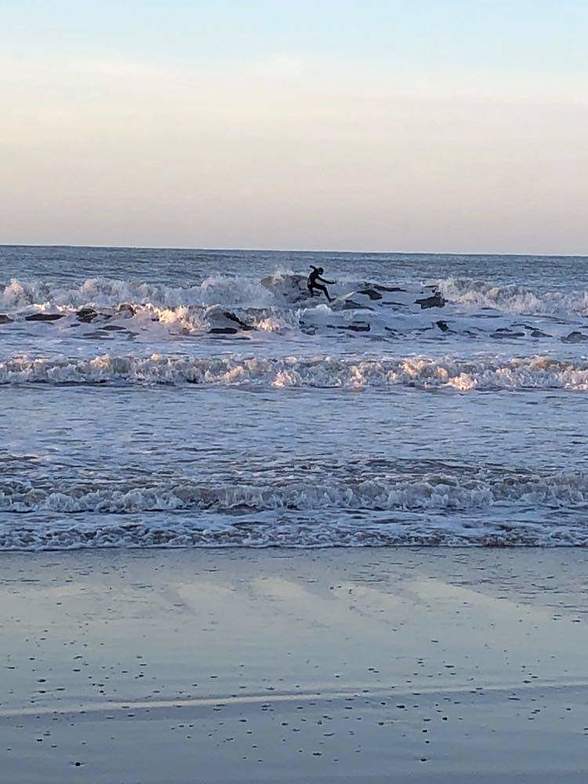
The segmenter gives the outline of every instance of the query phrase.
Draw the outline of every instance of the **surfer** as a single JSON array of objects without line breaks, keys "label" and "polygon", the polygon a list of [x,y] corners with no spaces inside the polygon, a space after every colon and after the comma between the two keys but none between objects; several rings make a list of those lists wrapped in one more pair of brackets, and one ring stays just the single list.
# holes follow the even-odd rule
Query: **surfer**
[{"label": "surfer", "polygon": [[307,285],[311,297],[314,297],[314,291],[316,290],[324,293],[329,302],[333,301],[329,293],[325,284],[333,285],[334,281],[327,280],[321,277],[324,271],[322,267],[316,267],[311,264],[311,272],[308,278]]}]

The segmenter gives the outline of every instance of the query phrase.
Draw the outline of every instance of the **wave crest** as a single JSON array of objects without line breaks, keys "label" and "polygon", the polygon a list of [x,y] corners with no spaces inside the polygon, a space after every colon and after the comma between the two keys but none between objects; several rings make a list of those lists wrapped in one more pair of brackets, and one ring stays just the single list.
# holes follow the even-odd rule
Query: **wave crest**
[{"label": "wave crest", "polygon": [[484,509],[497,504],[545,506],[570,508],[585,505],[588,500],[588,475],[582,472],[539,474],[511,471],[495,472],[495,476],[485,476],[483,471],[472,473],[453,471],[448,467],[444,470],[413,475],[372,472],[364,476],[347,472],[342,475],[324,473],[318,482],[316,477],[294,476],[284,480],[281,473],[269,480],[203,482],[184,477],[166,481],[142,481],[54,482],[50,480],[0,480],[0,512],[57,512],[68,514],[85,512],[117,514],[158,511],[189,510],[228,512],[287,510],[455,511],[460,512]]},{"label": "wave crest", "polygon": [[559,291],[542,291],[519,285],[501,285],[471,278],[460,278],[450,277],[433,281],[441,293],[450,303],[477,309],[486,308],[513,314],[562,315],[588,315],[588,290],[576,291],[572,293]]},{"label": "wave crest", "polygon": [[0,384],[107,384],[156,385],[249,386],[278,389],[293,388],[337,388],[350,390],[373,389],[383,390],[399,386],[423,389],[446,389],[464,392],[492,390],[528,390],[563,389],[577,391],[588,391],[588,360],[561,360],[546,356],[511,358],[495,356],[466,359],[447,357],[436,358],[421,356],[390,358],[357,358],[321,356],[302,358],[294,356],[272,358],[231,355],[200,357],[154,354],[147,356],[103,354],[86,359],[17,356],[0,362]]}]

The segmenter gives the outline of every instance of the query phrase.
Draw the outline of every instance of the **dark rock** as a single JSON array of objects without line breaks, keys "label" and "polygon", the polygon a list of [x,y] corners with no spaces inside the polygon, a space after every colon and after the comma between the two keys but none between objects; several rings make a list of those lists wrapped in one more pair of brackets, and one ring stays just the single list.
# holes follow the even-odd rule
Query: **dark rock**
[{"label": "dark rock", "polygon": [[516,337],[525,337],[525,332],[514,332],[509,330],[505,328],[501,328],[490,335],[493,339],[505,339]]},{"label": "dark rock", "polygon": [[370,300],[382,300],[382,294],[375,290],[375,286],[374,288],[365,288],[358,291],[357,293],[368,296]]},{"label": "dark rock", "polygon": [[39,321],[48,322],[52,322],[63,318],[65,314],[34,313],[25,317],[25,321],[32,321],[36,322]]},{"label": "dark rock", "polygon": [[404,292],[407,290],[399,287],[391,287],[385,286],[381,284],[370,284],[373,288],[379,291],[390,292]]},{"label": "dark rock", "polygon": [[371,328],[369,323],[365,322],[356,322],[349,325],[340,327],[338,328],[356,332],[369,332]]},{"label": "dark rock", "polygon": [[441,331],[445,332],[449,331],[449,328],[446,322],[442,320],[435,321],[437,326]]},{"label": "dark rock", "polygon": [[205,311],[206,318],[210,325],[209,332],[213,334],[233,334],[238,331],[247,331],[254,330],[255,327],[245,322],[234,313],[216,305],[209,308]]},{"label": "dark rock", "polygon": [[4,324],[13,322],[13,319],[4,314],[0,314],[0,324]]},{"label": "dark rock", "polygon": [[[533,337],[552,337],[552,336],[526,323],[513,323],[512,328],[521,327],[527,330],[529,335]],[[503,327],[502,330],[496,330],[499,331],[503,331],[504,329]]]},{"label": "dark rock", "polygon": [[256,329],[251,325],[247,324],[240,319],[233,313],[229,311],[223,311],[223,315],[229,320],[234,322],[238,324],[241,329],[246,331]]},{"label": "dark rock", "polygon": [[76,312],[76,315],[79,321],[85,323],[91,323],[98,315],[97,311],[93,308],[89,307],[83,307]]},{"label": "dark rock", "polygon": [[420,305],[421,309],[425,309],[437,307],[445,307],[446,301],[442,295],[438,292],[436,292],[429,297],[419,299],[415,300],[415,303]]},{"label": "dark rock", "polygon": [[588,336],[578,331],[573,331],[566,336],[561,338],[562,342],[567,343],[578,343],[588,341]]}]

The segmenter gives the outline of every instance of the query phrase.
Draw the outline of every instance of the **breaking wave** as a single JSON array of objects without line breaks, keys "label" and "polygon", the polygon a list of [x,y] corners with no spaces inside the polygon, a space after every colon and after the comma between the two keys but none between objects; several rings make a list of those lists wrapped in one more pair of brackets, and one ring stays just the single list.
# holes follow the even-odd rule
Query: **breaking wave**
[{"label": "breaking wave", "polygon": [[588,498],[588,476],[584,473],[539,474],[509,470],[480,471],[462,470],[448,465],[413,476],[408,465],[404,473],[372,472],[363,477],[348,471],[312,480],[297,475],[286,480],[278,470],[272,480],[241,482],[237,476],[232,480],[202,483],[186,478],[162,481],[53,482],[49,479],[34,481],[3,480],[0,485],[0,550],[30,550],[111,547],[173,547],[266,546],[311,547],[413,545],[541,546],[588,545],[588,526],[584,523]]},{"label": "breaking wave", "polygon": [[0,479],[0,512],[59,512],[67,514],[85,512],[120,514],[173,510],[255,511],[276,510],[363,510],[382,511],[407,510],[466,511],[484,509],[497,504],[569,507],[588,504],[588,474],[580,472],[544,474],[517,472],[497,472],[492,477],[482,472],[466,474],[445,469],[418,475],[382,473],[334,475],[304,476],[283,478],[281,471],[270,481],[244,481],[236,477],[229,481],[199,482],[186,478],[164,481],[104,481],[100,482]]},{"label": "breaking wave", "polygon": [[260,280],[245,277],[216,275],[185,287],[102,278],[90,278],[78,284],[57,285],[42,281],[12,281],[0,288],[0,325],[13,336],[27,334],[30,339],[39,339],[38,321],[48,321],[61,337],[99,339],[174,340],[181,336],[198,337],[208,334],[232,334],[243,340],[262,333],[331,337],[336,331],[356,339],[394,341],[408,337],[427,340],[557,340],[567,344],[588,342],[588,291],[543,291],[517,286],[501,286],[467,278],[446,278],[422,285],[413,283],[401,286],[347,279],[332,286],[333,302],[328,304],[323,297],[310,298],[304,275],[277,272]]},{"label": "breaking wave", "polygon": [[248,521],[194,520],[172,519],[165,522],[123,522],[105,517],[98,526],[92,527],[81,521],[76,524],[59,522],[14,528],[6,525],[0,526],[0,551],[30,551],[111,548],[161,548],[278,547],[303,548],[417,546],[428,547],[462,547],[466,546],[495,547],[537,546],[542,547],[588,547],[588,532],[583,525],[571,523],[557,526],[522,521],[502,524],[489,520],[468,522],[461,525],[430,516],[407,520],[400,514],[384,521],[359,526],[347,521],[339,513],[337,526],[302,520],[265,521],[259,517]]},{"label": "breaking wave", "polygon": [[185,287],[127,281],[107,278],[92,278],[72,286],[51,284],[45,281],[20,281],[14,278],[0,290],[0,306],[12,310],[16,310],[34,306],[41,308],[55,307],[63,309],[75,309],[90,305],[105,307],[114,307],[122,303],[141,304],[149,303],[157,308],[172,308],[191,305],[209,305],[221,303],[228,306],[242,304],[272,305],[274,299],[270,292],[262,286],[260,282],[249,279],[217,275],[208,277],[200,283]]},{"label": "breaking wave", "polygon": [[563,316],[572,315],[588,316],[588,290],[569,292],[554,290],[540,290],[518,285],[501,285],[471,278],[462,278],[451,277],[433,281],[448,302],[472,308],[489,308],[507,313],[518,314],[559,315]]},{"label": "breaking wave", "polygon": [[79,384],[130,385],[183,385],[257,387],[278,389],[331,388],[352,390],[409,387],[426,390],[447,389],[462,392],[497,390],[536,390],[559,389],[581,392],[588,390],[588,359],[567,360],[544,356],[517,357],[483,356],[471,359],[417,356],[386,358],[317,356],[308,358],[289,357],[271,358],[235,355],[200,357],[154,354],[147,356],[116,356],[104,354],[85,359],[17,356],[0,362],[0,384],[32,384],[69,385]]},{"label": "breaking wave", "polygon": [[[241,276],[213,275],[186,287],[100,277],[88,279],[77,284],[60,285],[41,280],[13,280],[0,287],[0,307],[12,311],[35,307],[41,309],[54,308],[74,310],[83,306],[112,307],[125,303],[140,305],[150,304],[155,308],[174,308],[193,305],[208,306],[217,304],[227,307],[237,306],[262,308],[284,303],[284,284],[294,284],[299,275],[276,272],[264,281]],[[588,290],[565,291],[556,289],[548,290],[517,285],[503,285],[472,278],[447,277],[426,282],[428,286],[435,286],[450,304],[465,306],[467,310],[489,308],[509,314],[542,314],[588,316]],[[332,288],[340,294],[353,292],[369,284],[364,280],[347,279]],[[384,281],[387,286],[404,286],[401,281]],[[408,289],[415,288],[415,284],[409,284]]]}]

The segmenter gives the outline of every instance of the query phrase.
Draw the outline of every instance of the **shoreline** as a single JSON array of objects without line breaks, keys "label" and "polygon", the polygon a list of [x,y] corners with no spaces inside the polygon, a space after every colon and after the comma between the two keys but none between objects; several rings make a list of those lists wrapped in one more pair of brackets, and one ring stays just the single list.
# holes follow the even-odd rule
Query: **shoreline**
[{"label": "shoreline", "polygon": [[0,554],[2,625],[0,705],[0,763],[9,784],[114,784],[179,784],[235,782],[415,782],[504,782],[581,782],[588,776],[588,673],[585,666],[588,551],[574,548],[401,548],[241,549],[237,548],[124,550],[109,549]]}]

